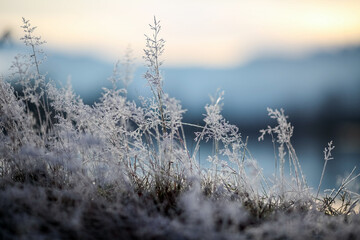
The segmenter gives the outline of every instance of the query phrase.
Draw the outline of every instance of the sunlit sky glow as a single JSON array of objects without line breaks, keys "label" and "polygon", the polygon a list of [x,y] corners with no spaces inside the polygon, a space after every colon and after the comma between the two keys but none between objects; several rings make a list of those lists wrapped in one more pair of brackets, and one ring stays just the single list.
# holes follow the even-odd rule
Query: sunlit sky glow
[{"label": "sunlit sky glow", "polygon": [[133,0],[107,0],[97,1],[85,0],[63,1],[35,0],[0,0],[0,32],[10,28],[17,39],[21,36],[21,16],[30,19],[32,24],[38,26],[37,32],[48,42],[47,47],[71,53],[85,53],[111,61],[118,59],[130,43],[138,60],[141,60],[142,50],[145,44],[144,33],[150,33],[148,26],[155,14],[161,21],[162,29],[162,36],[166,41],[166,51],[164,57],[168,65],[220,67],[238,65],[263,54],[283,54],[293,56],[298,56],[319,49],[338,47],[360,44],[360,1],[356,0],[334,1],[324,1],[306,0],[300,1],[268,0],[264,1],[256,0],[249,1],[233,0],[216,1],[212,0]]}]

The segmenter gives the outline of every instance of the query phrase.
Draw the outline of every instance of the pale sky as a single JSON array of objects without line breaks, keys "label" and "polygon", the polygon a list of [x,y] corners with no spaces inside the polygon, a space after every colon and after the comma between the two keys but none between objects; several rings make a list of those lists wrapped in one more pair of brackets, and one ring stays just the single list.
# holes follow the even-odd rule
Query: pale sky
[{"label": "pale sky", "polygon": [[0,0],[0,33],[6,29],[13,29],[14,36],[19,39],[22,34],[21,29],[21,16],[30,19],[32,24],[38,27],[37,32],[48,42],[46,47],[77,54],[84,53],[114,62],[124,53],[126,47],[130,44],[136,57],[140,61],[145,42],[144,33],[150,34],[148,24],[152,22],[154,14],[161,21],[162,29],[161,35],[166,41],[165,52],[163,57],[167,65],[217,67],[235,66],[248,61],[262,54],[277,54],[297,56],[317,50],[360,44],[360,0],[348,0],[341,1],[333,0],[324,1],[312,0],[293,1],[289,0],[253,0],[249,1],[237,0],[123,0],[78,0],[66,1],[44,0]]}]

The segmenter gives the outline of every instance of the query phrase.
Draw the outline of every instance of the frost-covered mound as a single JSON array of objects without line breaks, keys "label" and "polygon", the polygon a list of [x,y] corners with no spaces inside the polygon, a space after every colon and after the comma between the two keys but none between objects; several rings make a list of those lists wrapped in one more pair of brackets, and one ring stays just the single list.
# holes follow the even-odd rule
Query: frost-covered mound
[{"label": "frost-covered mound", "polygon": [[2,182],[0,209],[0,239],[7,239],[359,239],[360,230],[359,226],[360,220],[359,215],[343,216],[328,216],[321,212],[294,205],[271,211],[260,217],[254,216],[239,198],[219,195],[205,196],[196,184],[187,191],[179,195],[174,202],[159,202],[157,198],[151,194],[137,195],[128,193],[111,199],[111,189],[101,189],[96,187],[88,186],[87,191],[79,189],[61,189],[53,187],[37,186],[33,184],[11,184]]},{"label": "frost-covered mound", "polygon": [[[73,91],[70,85],[65,88],[59,88],[41,73],[41,38],[34,35],[34,29],[27,20],[23,19],[24,41],[31,53],[17,56],[12,65],[13,75],[7,78],[0,76],[0,239],[243,239],[356,239],[359,235],[359,214],[355,211],[360,195],[349,190],[349,184],[359,176],[354,174],[354,169],[337,190],[328,191],[324,197],[319,193],[327,162],[331,160],[332,142],[324,149],[325,163],[317,193],[313,193],[307,183],[291,140],[293,128],[282,110],[268,109],[269,116],[277,122],[276,126],[261,130],[260,140],[267,134],[273,138],[276,170],[272,178],[266,178],[250,152],[237,127],[225,120],[221,113],[223,96],[221,92],[205,107],[204,126],[182,122],[184,111],[179,101],[163,93],[160,57],[164,48],[164,41],[159,38],[160,26],[156,18],[151,26],[152,36],[146,38],[145,58],[148,69],[145,75],[154,98],[143,99],[140,106],[127,100],[126,89],[117,89],[117,83],[122,80],[126,86],[131,80],[131,55],[127,54],[122,65],[117,64],[110,79],[113,84],[113,89],[104,89],[102,97],[92,106],[86,105]],[[213,141],[213,154],[208,156],[209,168],[199,166],[197,156],[200,145],[205,141]],[[198,129],[192,143],[187,142],[183,125],[188,125]]]}]

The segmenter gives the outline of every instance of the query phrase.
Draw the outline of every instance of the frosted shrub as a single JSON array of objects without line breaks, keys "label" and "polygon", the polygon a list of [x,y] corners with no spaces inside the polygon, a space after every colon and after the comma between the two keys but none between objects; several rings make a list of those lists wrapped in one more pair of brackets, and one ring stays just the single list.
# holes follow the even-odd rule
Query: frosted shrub
[{"label": "frosted shrub", "polygon": [[[288,153],[289,157],[290,175],[295,183],[298,191],[306,190],[307,186],[304,174],[303,174],[299,160],[293,147],[291,143],[291,139],[293,132],[294,127],[287,120],[288,117],[284,115],[284,110],[280,108],[280,110],[268,108],[268,114],[272,119],[276,119],[278,125],[273,128],[269,126],[266,130],[260,130],[261,134],[258,140],[263,140],[265,134],[270,134],[274,140],[274,133],[276,136],[276,140],[279,145],[278,149],[278,153],[280,164],[279,166],[281,187],[283,192],[284,184],[284,175],[285,157]],[[275,158],[275,166],[277,166],[277,158]]]},{"label": "frosted shrub", "polygon": [[[199,144],[202,139],[206,141],[212,140],[214,148],[214,155],[207,157],[212,166],[208,171],[210,174],[207,178],[213,185],[213,190],[224,185],[225,182],[225,186],[228,190],[237,192],[246,189],[246,192],[251,189],[251,193],[258,186],[257,182],[258,178],[262,176],[261,170],[253,164],[254,160],[247,150],[246,143],[243,142],[239,130],[236,126],[229,123],[221,114],[222,103],[224,92],[220,92],[217,97],[211,97],[212,104],[205,106],[206,113],[204,119],[205,125],[203,128],[202,132],[195,132],[197,144],[193,156],[194,158],[198,150]],[[249,177],[246,171],[247,166],[255,171],[257,173]],[[249,181],[251,177],[252,181]]]},{"label": "frosted shrub", "polygon": [[[291,143],[293,128],[283,111],[268,109],[269,116],[277,121],[277,125],[261,131],[260,140],[267,134],[271,134],[274,145],[278,143],[278,153],[275,157],[276,170],[274,179],[265,178],[261,168],[251,154],[247,146],[248,138],[243,140],[238,127],[228,122],[221,114],[224,93],[220,92],[205,106],[204,125],[200,126],[182,122],[185,111],[179,101],[163,91],[163,80],[160,67],[165,42],[160,36],[160,22],[155,19],[150,27],[152,34],[146,37],[146,46],[144,52],[147,70],[144,76],[153,95],[150,99],[141,98],[141,105],[127,99],[127,87],[132,80],[132,58],[129,49],[125,55],[125,59],[116,63],[111,77],[112,89],[104,88],[100,99],[91,106],[84,104],[81,98],[74,93],[70,83],[64,88],[59,88],[41,72],[42,52],[40,48],[43,43],[28,20],[23,19],[24,42],[31,53],[16,56],[11,67],[13,75],[0,78],[0,239],[152,239],[156,238],[177,239],[266,239],[306,237],[321,239],[347,234],[349,238],[358,234],[359,215],[355,210],[360,196],[347,188],[358,178],[354,170],[341,183],[339,189],[326,191],[323,197],[319,193],[327,161],[331,159],[332,143],[325,150],[325,163],[316,197],[311,191],[307,184],[294,148]],[[202,143],[213,141],[213,152],[208,157],[210,168],[200,166],[196,157]],[[187,125],[201,129],[195,133],[195,147],[191,156],[183,125]],[[288,155],[290,171],[288,176],[284,169]],[[118,89],[117,83],[122,81],[125,89]],[[338,227],[327,231],[335,221]]]}]

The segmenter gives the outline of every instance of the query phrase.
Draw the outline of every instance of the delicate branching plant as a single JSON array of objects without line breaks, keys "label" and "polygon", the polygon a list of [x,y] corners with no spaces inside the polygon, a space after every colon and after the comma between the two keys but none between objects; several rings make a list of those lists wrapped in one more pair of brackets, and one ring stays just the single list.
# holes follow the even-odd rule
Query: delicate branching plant
[{"label": "delicate branching plant", "polygon": [[161,117],[162,125],[162,130],[164,134],[166,130],[164,115],[163,110],[163,98],[162,100],[163,92],[163,83],[160,68],[163,62],[161,61],[160,57],[164,51],[164,47],[165,41],[161,38],[159,38],[159,34],[161,29],[160,22],[156,20],[155,16],[153,25],[149,25],[153,32],[151,36],[145,35],[146,39],[146,47],[144,50],[144,58],[146,62],[148,69],[145,75],[145,79],[147,80],[153,94],[158,104]]},{"label": "delicate branching plant", "polygon": [[320,179],[318,188],[316,196],[316,198],[318,197],[320,190],[320,189],[324,175],[327,164],[328,161],[333,159],[331,152],[336,147],[332,145],[333,143],[331,140],[328,144],[328,147],[325,147],[324,152],[323,150],[324,156],[324,164],[322,172]]},{"label": "delicate branching plant", "polygon": [[37,27],[32,27],[29,20],[27,20],[23,18],[22,17],[23,23],[22,27],[25,33],[24,37],[23,37],[19,40],[22,40],[26,46],[30,46],[32,51],[31,55],[30,56],[33,60],[33,64],[35,65],[37,74],[40,75],[39,65],[42,63],[42,59],[39,56],[44,54],[43,50],[38,47],[46,43],[45,41],[41,40],[41,37],[39,36],[34,35],[34,32]]},{"label": "delicate branching plant", "polygon": [[[285,145],[288,151],[289,157],[290,176],[292,176],[294,171],[296,184],[299,190],[301,190],[307,187],[307,183],[306,182],[305,177],[302,172],[300,163],[298,159],[294,148],[292,145],[290,140],[293,134],[294,127],[287,120],[288,117],[284,115],[284,110],[280,108],[280,111],[276,109],[267,108],[268,114],[272,119],[276,119],[278,125],[273,128],[269,126],[265,129],[260,130],[261,135],[257,140],[264,140],[264,135],[267,134],[271,135],[276,134],[277,138],[277,143],[279,144],[278,151],[279,158],[280,162],[279,171],[280,169],[280,180],[282,183],[282,187],[284,184],[284,178],[285,156],[286,156]],[[276,157],[274,161],[277,161]]]},{"label": "delicate branching plant", "polygon": [[[51,119],[51,113],[49,104],[49,100],[47,97],[45,87],[46,89],[45,75],[40,73],[40,66],[46,58],[46,56],[40,46],[46,43],[40,36],[35,35],[36,28],[31,25],[29,20],[22,18],[23,23],[22,27],[25,34],[21,39],[26,46],[30,47],[30,54],[20,54],[16,56],[10,68],[14,77],[18,77],[18,82],[22,89],[23,100],[25,101],[27,110],[30,115],[30,104],[35,105],[38,124],[39,129],[43,137],[43,141],[45,142],[47,133],[52,124]],[[32,69],[36,69],[33,72]]]}]

